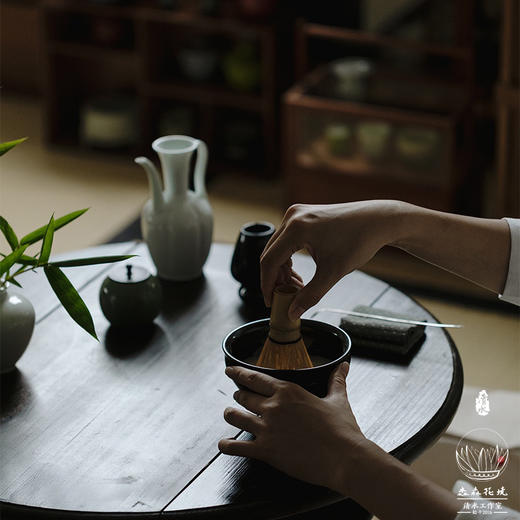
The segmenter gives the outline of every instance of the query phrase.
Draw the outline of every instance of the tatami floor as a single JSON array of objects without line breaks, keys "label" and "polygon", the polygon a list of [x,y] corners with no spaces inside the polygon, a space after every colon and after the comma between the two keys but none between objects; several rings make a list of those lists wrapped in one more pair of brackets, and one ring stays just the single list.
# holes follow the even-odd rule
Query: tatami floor
[{"label": "tatami floor", "polygon": [[[48,222],[51,215],[59,216],[76,209],[88,207],[90,211],[55,235],[54,252],[83,248],[107,241],[136,218],[149,194],[144,173],[133,161],[133,157],[114,156],[83,150],[46,148],[42,142],[42,111],[37,98],[4,97],[1,104],[0,137],[2,141],[28,136],[29,140],[0,159],[0,213],[7,219],[18,234],[22,235]],[[440,285],[454,292],[465,291],[469,297],[465,300],[426,295],[425,291],[411,288],[410,292],[442,321],[464,324],[463,328],[454,331],[452,335],[460,351],[464,366],[465,384],[482,388],[520,391],[520,321],[509,305],[486,305],[495,297],[478,291],[474,304],[468,284],[415,261],[396,259],[390,256],[376,259],[367,270],[391,281],[409,273],[408,285],[419,279],[423,287],[431,282],[431,286]],[[215,216],[215,241],[234,242],[241,224],[255,220],[266,220],[278,225],[283,214],[280,182],[222,175],[212,179],[208,189]],[[1,251],[6,241],[1,241]]]}]

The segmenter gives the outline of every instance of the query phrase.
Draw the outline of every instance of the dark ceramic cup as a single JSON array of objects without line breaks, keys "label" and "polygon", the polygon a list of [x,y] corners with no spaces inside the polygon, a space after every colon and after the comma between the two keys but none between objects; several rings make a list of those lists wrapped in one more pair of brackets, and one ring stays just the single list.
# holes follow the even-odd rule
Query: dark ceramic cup
[{"label": "dark ceramic cup", "polygon": [[275,231],[274,225],[268,222],[252,222],[242,226],[235,247],[231,264],[231,272],[233,276],[241,285],[239,290],[239,294],[245,304],[252,307],[265,309],[260,284],[260,257],[268,241]]},{"label": "dark ceramic cup", "polygon": [[317,396],[324,397],[327,393],[329,378],[334,369],[342,362],[350,362],[351,352],[351,341],[349,336],[341,329],[330,324],[314,320],[302,319],[301,323],[302,337],[315,367],[297,370],[281,370],[259,367],[254,364],[269,332],[269,319],[263,319],[248,323],[230,332],[223,341],[222,346],[224,353],[226,366],[239,366],[267,374],[276,378],[296,383]]}]

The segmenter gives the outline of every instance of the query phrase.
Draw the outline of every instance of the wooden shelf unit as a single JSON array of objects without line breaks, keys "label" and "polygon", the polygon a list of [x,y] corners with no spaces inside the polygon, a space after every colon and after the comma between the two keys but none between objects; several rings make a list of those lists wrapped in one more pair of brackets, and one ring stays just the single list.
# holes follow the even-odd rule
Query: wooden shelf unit
[{"label": "wooden shelf unit", "polygon": [[[377,198],[396,198],[425,206],[448,211],[456,210],[461,187],[467,175],[471,135],[467,128],[473,89],[473,51],[468,42],[458,41],[452,46],[446,44],[411,41],[396,37],[321,25],[300,20],[296,34],[296,75],[301,79],[284,96],[284,171],[286,203],[330,203]],[[462,74],[462,80],[458,82],[461,97],[459,102],[425,108],[419,105],[376,101],[368,96],[361,100],[346,99],[328,92],[319,85],[326,84],[330,69],[327,64],[309,71],[309,38],[318,38],[333,42],[343,42],[378,48],[392,48],[443,57],[453,61]],[[430,165],[427,161],[411,163],[396,144],[411,127],[434,133],[438,142]],[[391,129],[382,159],[368,156],[362,144],[359,129],[367,123],[382,124]],[[347,128],[351,150],[346,158],[336,157],[325,139],[326,127],[339,124]],[[401,75],[402,82],[416,82],[418,87],[431,81],[429,74]],[[438,77],[436,83],[449,87],[453,83],[443,77]],[[393,73],[389,67],[386,74],[399,78],[399,71]]]},{"label": "wooden shelf unit", "polygon": [[[266,176],[275,175],[278,169],[278,145],[280,133],[276,124],[279,111],[280,87],[276,73],[280,31],[279,24],[264,23],[260,24],[225,16],[205,16],[201,14],[149,7],[148,2],[138,2],[129,6],[100,5],[83,0],[42,0],[43,45],[45,61],[44,97],[46,110],[45,133],[48,144],[66,144],[81,146],[77,130],[81,105],[94,94],[121,90],[135,96],[140,130],[134,153],[149,152],[152,139],[158,137],[157,105],[162,103],[167,107],[173,104],[179,107],[187,106],[194,110],[194,120],[198,124],[193,134],[207,142],[211,152],[218,151],[215,145],[220,129],[215,127],[216,112],[223,109],[232,109],[236,118],[242,117],[257,122],[262,138],[264,163],[257,169],[259,174]],[[243,39],[254,39],[257,43],[261,66],[260,86],[254,91],[243,91],[230,87],[220,78],[212,82],[191,81],[178,74],[169,75],[160,71],[161,65],[157,56],[161,38],[170,33],[203,36],[218,36],[228,39],[231,45]],[[79,16],[88,21],[98,18],[124,23],[131,31],[128,42],[123,45],[109,46],[61,34],[59,24],[70,16]],[[174,60],[176,48],[159,49]],[[213,156],[221,166],[227,159]],[[236,170],[243,167],[231,162],[230,168]],[[132,69],[124,74],[123,68]]]}]

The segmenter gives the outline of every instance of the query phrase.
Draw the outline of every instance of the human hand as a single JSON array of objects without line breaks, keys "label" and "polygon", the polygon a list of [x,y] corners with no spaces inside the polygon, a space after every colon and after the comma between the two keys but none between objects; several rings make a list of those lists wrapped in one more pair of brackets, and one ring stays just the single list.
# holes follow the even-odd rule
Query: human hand
[{"label": "human hand", "polygon": [[[234,394],[235,400],[246,409],[226,408],[224,416],[227,423],[254,434],[254,440],[221,439],[218,446],[223,454],[249,457],[263,461],[292,476],[316,485],[324,486],[351,498],[378,517],[393,520],[405,518],[420,518],[426,520],[450,520],[455,517],[460,504],[452,493],[429,481],[367,439],[360,430],[348,401],[345,379],[349,368],[347,363],[343,363],[331,375],[327,397],[320,399],[296,384],[278,380],[262,373],[238,367],[227,367],[226,374],[242,388]],[[375,481],[378,485],[375,493],[373,486]]]},{"label": "human hand", "polygon": [[280,280],[291,281],[293,274],[291,256],[299,250],[305,249],[309,252],[316,264],[316,271],[311,281],[298,293],[289,310],[289,317],[294,320],[319,301],[328,290],[345,275],[367,263],[381,247],[392,242],[395,238],[395,220],[388,217],[398,214],[400,202],[381,200],[329,205],[293,205],[287,211],[279,228],[268,242],[261,257],[261,285],[266,305],[270,306],[272,292]]},{"label": "human hand", "polygon": [[342,493],[348,493],[348,481],[345,487],[345,474],[355,474],[356,461],[361,452],[359,448],[368,442],[360,430],[348,401],[345,380],[349,367],[348,363],[343,363],[330,376],[328,396],[320,399],[296,384],[278,380],[265,374],[239,367],[228,367],[225,372],[242,389],[235,392],[234,399],[247,410],[228,407],[224,412],[224,418],[229,424],[252,433],[255,438],[249,441],[222,439],[219,443],[219,448],[224,454],[250,457],[261,460],[292,476],[311,483],[328,487]]}]

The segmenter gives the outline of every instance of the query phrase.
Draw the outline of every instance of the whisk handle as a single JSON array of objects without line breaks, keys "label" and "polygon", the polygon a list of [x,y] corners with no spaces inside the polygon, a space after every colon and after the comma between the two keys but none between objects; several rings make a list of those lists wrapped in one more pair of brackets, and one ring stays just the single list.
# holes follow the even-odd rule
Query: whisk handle
[{"label": "whisk handle", "polygon": [[275,288],[272,301],[270,323],[270,336],[275,342],[284,343],[288,343],[296,341],[300,338],[301,334],[300,330],[301,326],[301,321],[299,318],[295,320],[290,320],[288,314],[289,308],[299,289],[291,285],[282,285]]}]

